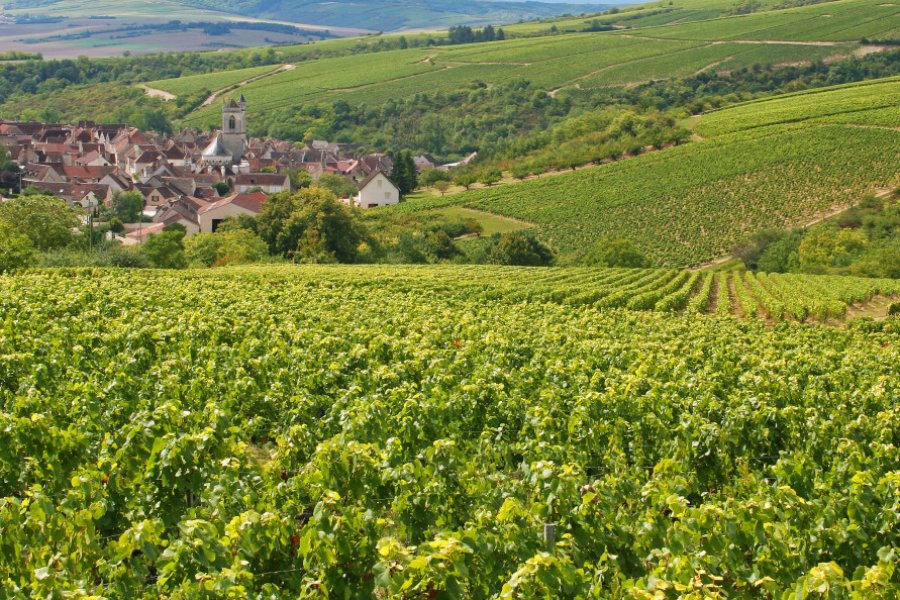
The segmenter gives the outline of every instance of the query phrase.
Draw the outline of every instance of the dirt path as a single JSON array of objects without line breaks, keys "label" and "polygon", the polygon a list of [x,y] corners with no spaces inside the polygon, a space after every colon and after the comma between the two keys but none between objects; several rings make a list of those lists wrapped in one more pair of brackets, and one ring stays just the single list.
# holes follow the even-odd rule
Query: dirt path
[{"label": "dirt path", "polygon": [[292,64],[285,64],[271,71],[242,81],[212,93],[202,104],[203,107],[210,106],[215,102],[223,95],[249,84],[285,71],[295,70],[296,65]]},{"label": "dirt path", "polygon": [[725,43],[748,44],[775,45],[815,46],[826,47],[830,47],[846,45],[848,42],[824,41],[797,41],[775,40],[726,40],[713,42],[713,45],[725,44]]},{"label": "dirt path", "polygon": [[713,278],[710,293],[710,297],[709,302],[705,310],[701,311],[707,314],[713,314],[717,312],[718,307],[720,300],[720,279],[712,275],[708,275]]},{"label": "dirt path", "polygon": [[900,295],[888,296],[878,295],[862,303],[856,303],[849,305],[847,311],[842,319],[843,323],[862,317],[871,317],[877,319],[886,318],[889,307],[894,303],[900,301]]},{"label": "dirt path", "polygon": [[395,78],[346,88],[334,88],[326,91],[330,93],[339,92],[343,93],[357,91],[405,80],[448,70],[455,67],[451,65],[447,64],[440,68],[410,75]]},{"label": "dirt path", "polygon": [[727,284],[728,287],[727,291],[729,299],[729,303],[732,315],[740,319],[745,317],[742,305],[738,299],[736,287],[737,283],[737,277],[728,277]]},{"label": "dirt path", "polygon": [[169,92],[163,90],[152,88],[143,84],[141,87],[143,88],[147,96],[160,98],[165,101],[175,100],[177,96]]}]

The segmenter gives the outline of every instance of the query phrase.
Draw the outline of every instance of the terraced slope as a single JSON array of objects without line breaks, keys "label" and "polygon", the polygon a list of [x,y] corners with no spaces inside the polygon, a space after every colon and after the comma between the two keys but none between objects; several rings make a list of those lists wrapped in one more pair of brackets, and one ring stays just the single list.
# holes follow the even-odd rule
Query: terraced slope
[{"label": "terraced slope", "polygon": [[701,141],[575,172],[459,194],[441,199],[410,202],[388,211],[414,211],[441,205],[461,205],[533,222],[568,260],[574,260],[600,238],[630,237],[661,266],[694,265],[730,252],[736,243],[762,228],[802,225],[874,191],[896,188],[900,183],[897,166],[900,153],[900,133],[896,129],[896,104],[900,80],[891,79],[746,104],[701,117],[695,125],[698,132],[710,136]]},{"label": "terraced slope", "polygon": [[509,292],[559,290],[561,300],[615,278],[620,289],[654,279],[671,289],[696,275],[658,271],[617,272],[469,267],[308,267],[195,272],[38,271],[0,277],[0,587],[12,597],[531,598],[643,598],[688,592],[695,597],[803,597],[823,586],[852,598],[896,598],[898,430],[897,321],[881,323],[882,332],[729,319],[571,306],[547,297],[519,303]]}]

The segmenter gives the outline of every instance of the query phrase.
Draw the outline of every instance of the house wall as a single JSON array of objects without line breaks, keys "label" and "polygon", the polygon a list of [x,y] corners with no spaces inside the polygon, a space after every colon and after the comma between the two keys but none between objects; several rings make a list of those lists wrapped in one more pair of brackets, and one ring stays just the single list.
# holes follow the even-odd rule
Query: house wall
[{"label": "house wall", "polygon": [[379,174],[360,191],[356,198],[356,205],[363,209],[396,204],[400,203],[400,194],[398,189],[383,175]]},{"label": "house wall", "polygon": [[251,190],[260,189],[267,194],[279,193],[284,191],[288,191],[288,188],[283,185],[240,184],[235,184],[235,192],[240,193],[247,193]]},{"label": "house wall", "polygon": [[223,220],[233,216],[244,214],[255,216],[255,213],[245,208],[229,203],[198,215],[200,226],[200,232],[205,233],[211,233],[213,230],[213,222],[217,220]]}]

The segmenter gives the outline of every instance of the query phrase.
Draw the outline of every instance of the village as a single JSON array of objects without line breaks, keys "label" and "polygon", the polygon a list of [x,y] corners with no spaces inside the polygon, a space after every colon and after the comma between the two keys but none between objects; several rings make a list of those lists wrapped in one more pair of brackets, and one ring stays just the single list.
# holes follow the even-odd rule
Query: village
[{"label": "village", "polygon": [[[207,134],[190,128],[168,136],[142,131],[126,125],[85,122],[69,125],[0,121],[0,143],[20,169],[15,187],[21,190],[30,188],[83,208],[86,215],[98,215],[103,207],[110,208],[117,193],[138,192],[143,200],[142,218],[125,224],[121,233],[112,237],[124,245],[137,244],[177,223],[184,227],[188,236],[213,232],[224,219],[244,214],[256,216],[269,195],[292,190],[292,174],[304,173],[314,182],[325,176],[343,178],[356,189],[356,195],[342,194],[341,202],[364,210],[401,202],[401,191],[389,176],[393,168],[392,156],[381,153],[360,154],[357,146],[319,141],[300,144],[283,140],[251,138],[247,136],[247,106],[243,97],[223,104],[222,129]],[[450,168],[456,165],[439,165],[428,155],[414,157],[416,169]]]}]

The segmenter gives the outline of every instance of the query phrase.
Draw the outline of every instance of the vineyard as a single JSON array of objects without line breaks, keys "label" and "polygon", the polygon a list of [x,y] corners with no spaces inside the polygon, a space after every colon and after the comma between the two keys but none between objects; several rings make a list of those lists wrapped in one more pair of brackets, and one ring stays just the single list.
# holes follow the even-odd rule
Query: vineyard
[{"label": "vineyard", "polygon": [[[827,308],[900,286],[895,282],[642,270],[506,269],[475,267],[305,267],[196,272],[34,271],[0,278],[0,586],[8,597],[551,598],[782,597],[896,598],[898,531],[898,340],[895,326],[835,328],[720,317],[724,303],[709,302],[724,285],[774,311],[763,289],[791,312],[808,299]],[[613,306],[689,311],[690,317]]]},{"label": "vineyard", "polygon": [[[875,0],[842,0],[787,10],[766,11],[745,15],[658,25],[640,20],[628,21],[628,32],[611,31],[518,38],[489,43],[413,48],[298,62],[295,69],[253,82],[242,88],[251,115],[296,108],[311,103],[329,103],[339,99],[369,106],[424,93],[454,93],[478,80],[494,86],[514,81],[528,81],[538,89],[553,90],[577,87],[608,87],[688,75],[707,69],[736,69],[757,64],[797,63],[850,55],[862,37],[883,39],[900,26],[900,13],[895,5]],[[225,82],[239,81],[234,74],[226,73],[150,82],[146,85],[179,95],[194,95],[226,85],[212,85],[218,75]],[[277,50],[281,61],[288,63],[315,49],[346,48],[347,39]],[[214,125],[219,117],[214,107],[203,107],[183,117],[184,125]],[[545,25],[526,24],[520,34]],[[508,27],[515,34],[517,25]]]},{"label": "vineyard", "polygon": [[891,127],[900,126],[900,111],[896,110],[900,103],[900,77],[783,95],[742,104],[703,115],[694,126],[694,130],[705,136],[709,136],[778,124],[808,121]]},{"label": "vineyard", "polygon": [[631,238],[657,265],[682,266],[696,264],[729,253],[738,241],[765,227],[784,227],[803,223],[836,206],[849,204],[872,190],[900,185],[896,164],[897,132],[890,129],[860,128],[831,125],[808,127],[789,125],[738,132],[575,172],[449,196],[404,203],[383,213],[426,210],[442,205],[466,206],[535,223],[542,236],[558,248],[564,261],[575,260],[601,238]]},{"label": "vineyard", "polygon": [[692,119],[691,127],[706,139],[574,172],[437,198],[410,201],[385,211],[383,215],[430,210],[438,206],[464,206],[534,223],[540,234],[558,249],[564,262],[575,262],[600,239],[629,237],[659,266],[691,266],[730,253],[736,245],[761,229],[791,227],[806,224],[839,207],[846,207],[866,195],[900,187],[900,175],[896,169],[899,149],[897,126],[898,79],[892,78],[741,104]]}]

